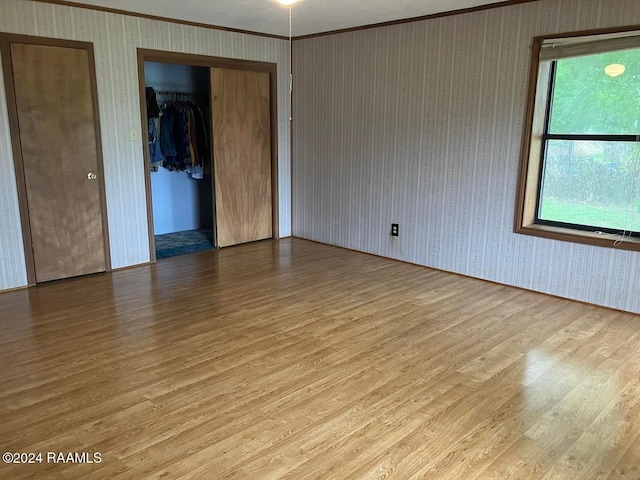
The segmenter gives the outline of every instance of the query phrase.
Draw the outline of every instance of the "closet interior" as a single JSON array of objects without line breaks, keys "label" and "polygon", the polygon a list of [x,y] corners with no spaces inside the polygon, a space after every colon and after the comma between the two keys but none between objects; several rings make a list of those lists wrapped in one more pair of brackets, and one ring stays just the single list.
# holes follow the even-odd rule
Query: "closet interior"
[{"label": "closet interior", "polygon": [[268,63],[139,49],[138,56],[142,117],[145,144],[148,211],[151,260],[216,248],[221,248],[278,237],[277,192],[277,158],[276,65]]},{"label": "closet interior", "polygon": [[214,193],[211,128],[210,69],[205,67],[146,61],[144,65],[148,130],[150,182],[156,255],[158,259],[215,248]]}]

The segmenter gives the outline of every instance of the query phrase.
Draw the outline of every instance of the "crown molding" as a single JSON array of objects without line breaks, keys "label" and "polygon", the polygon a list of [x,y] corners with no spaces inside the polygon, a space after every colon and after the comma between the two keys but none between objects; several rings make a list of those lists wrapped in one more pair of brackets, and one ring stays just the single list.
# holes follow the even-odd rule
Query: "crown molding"
[{"label": "crown molding", "polygon": [[94,5],[85,4],[67,0],[30,0],[30,1],[49,4],[60,5],[69,7],[80,8],[108,13],[124,15],[140,18],[165,22],[196,27],[244,34],[283,40],[289,40],[289,37],[264,33],[240,29],[184,20],[165,17],[124,10],[105,7]]},{"label": "crown molding", "polygon": [[297,36],[292,40],[302,40],[306,39],[351,32],[389,26],[417,22],[451,16],[477,12],[487,10],[537,1],[540,0],[506,0],[501,2],[460,9],[442,12],[422,16],[414,17],[353,27],[312,34]]}]

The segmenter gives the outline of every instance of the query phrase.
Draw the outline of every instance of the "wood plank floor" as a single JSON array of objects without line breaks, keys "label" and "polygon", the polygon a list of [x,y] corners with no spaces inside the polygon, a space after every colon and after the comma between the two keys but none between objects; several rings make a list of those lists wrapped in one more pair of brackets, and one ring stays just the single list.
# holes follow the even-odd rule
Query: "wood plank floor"
[{"label": "wood plank floor", "polygon": [[0,452],[100,452],[101,464],[46,464],[0,464],[1,479],[355,479],[640,479],[640,317],[290,238],[164,260],[157,265],[50,284],[0,295]]}]

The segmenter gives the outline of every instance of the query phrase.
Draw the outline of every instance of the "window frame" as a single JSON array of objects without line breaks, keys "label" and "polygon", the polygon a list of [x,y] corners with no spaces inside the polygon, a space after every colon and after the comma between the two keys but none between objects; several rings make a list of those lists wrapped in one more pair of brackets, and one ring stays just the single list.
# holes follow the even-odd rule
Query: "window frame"
[{"label": "window frame", "polygon": [[538,216],[542,185],[545,150],[547,141],[554,139],[577,140],[638,141],[638,137],[631,135],[612,135],[548,134],[548,130],[552,103],[555,61],[541,61],[540,56],[544,42],[549,40],[640,31],[640,25],[618,28],[594,30],[535,37],[531,49],[531,62],[518,178],[514,228],[515,233],[577,243],[627,250],[640,251],[640,238],[635,234],[622,236],[621,232],[615,233],[610,229],[542,220]]}]

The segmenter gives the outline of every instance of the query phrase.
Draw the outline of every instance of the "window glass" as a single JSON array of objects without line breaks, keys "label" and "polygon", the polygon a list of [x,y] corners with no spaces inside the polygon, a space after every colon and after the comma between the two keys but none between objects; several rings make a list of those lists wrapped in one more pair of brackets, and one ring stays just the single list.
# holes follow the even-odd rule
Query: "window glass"
[{"label": "window glass", "polygon": [[640,135],[640,48],[564,59],[556,61],[556,73],[552,107],[550,118],[549,134],[591,134]]},{"label": "window glass", "polygon": [[546,151],[538,216],[540,220],[573,224],[620,231],[640,232],[640,145],[634,142],[553,140],[549,140],[546,145]]}]

